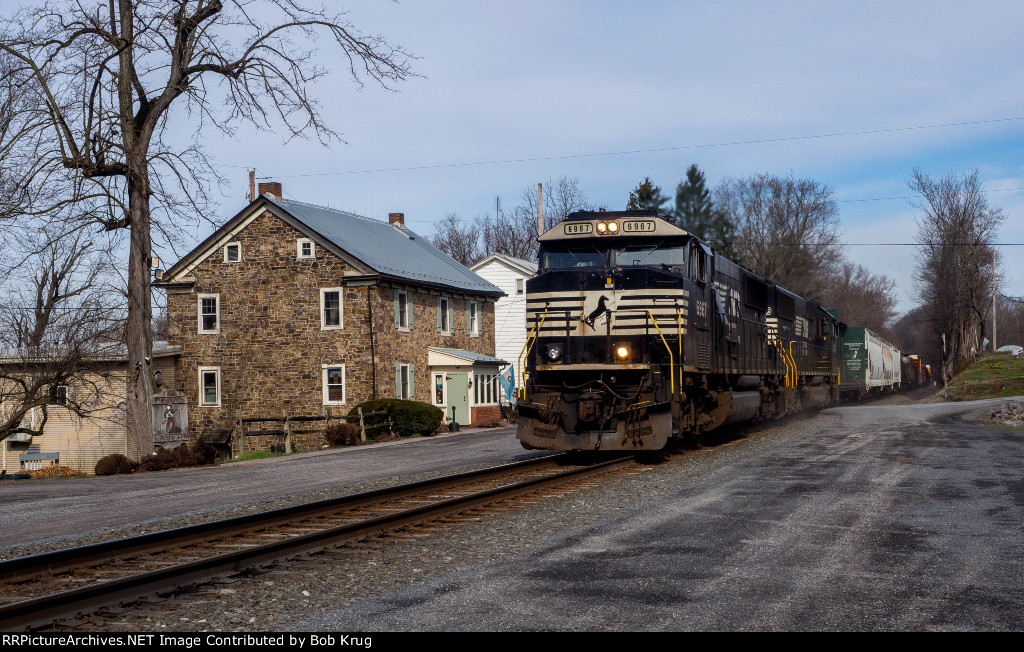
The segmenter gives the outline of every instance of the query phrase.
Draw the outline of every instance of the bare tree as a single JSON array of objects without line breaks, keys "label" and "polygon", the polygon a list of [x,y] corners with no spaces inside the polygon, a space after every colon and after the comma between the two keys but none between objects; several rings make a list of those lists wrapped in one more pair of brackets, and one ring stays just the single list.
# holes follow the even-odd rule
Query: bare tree
[{"label": "bare tree", "polygon": [[840,318],[847,323],[866,327],[878,333],[889,335],[893,323],[897,317],[896,306],[896,282],[887,276],[874,274],[865,267],[848,261],[844,261],[826,275],[819,301],[829,308],[835,308]]},{"label": "bare tree", "polygon": [[984,317],[991,306],[992,276],[995,272],[991,247],[1004,216],[1001,209],[989,206],[978,170],[959,175],[950,173],[934,179],[915,168],[908,183],[911,189],[921,194],[922,200],[915,205],[923,212],[918,221],[918,242],[923,245],[917,257],[918,267],[915,278],[936,339],[945,334],[947,354],[943,362],[943,373],[947,378],[975,351],[980,351],[985,330]]},{"label": "bare tree", "polygon": [[1008,297],[998,293],[997,298],[997,322],[998,340],[997,345],[1013,345],[1024,346],[1024,298],[1016,297]]},{"label": "bare tree", "polygon": [[[123,305],[121,295],[108,285],[110,253],[79,233],[61,238],[46,234],[42,239],[47,243],[41,251],[25,253],[12,246],[7,252],[16,266],[6,268],[0,296],[0,405],[0,440],[18,432],[34,436],[41,434],[53,405],[59,405],[82,417],[106,405],[100,396],[122,350]],[[37,419],[27,419],[33,412],[41,416]],[[26,244],[29,250],[35,247],[35,242]]]},{"label": "bare tree", "polygon": [[[471,221],[464,221],[452,212],[434,226],[431,239],[434,245],[463,264],[469,265],[488,255],[499,253],[522,259],[535,259],[538,248],[538,217],[537,192],[535,187],[527,187],[522,192],[517,203],[509,210],[494,218],[489,215],[478,216]],[[563,176],[556,179],[549,179],[543,186],[544,230],[552,228],[573,212],[593,209],[582,190],[578,178]]]},{"label": "bare tree", "polygon": [[[307,46],[325,35],[336,48],[351,77],[360,85],[368,78],[386,87],[411,75],[409,55],[380,37],[363,35],[339,15],[301,6],[298,0],[113,0],[89,5],[73,0],[48,0],[33,8],[21,9],[0,26],[0,53],[5,54],[5,83],[17,85],[32,110],[20,114],[16,125],[8,134],[24,160],[37,150],[29,179],[65,182],[68,197],[106,210],[82,214],[110,230],[129,229],[127,348],[133,370],[128,399],[141,453],[152,449],[151,399],[154,385],[151,370],[143,363],[152,353],[151,230],[172,238],[179,220],[204,213],[208,183],[217,176],[205,158],[198,134],[207,125],[230,134],[239,121],[267,128],[279,123],[288,137],[313,135],[325,144],[339,135],[325,123],[319,104],[306,93],[309,85],[326,75]],[[169,129],[171,108],[181,104],[195,127],[190,145]]]},{"label": "bare tree", "polygon": [[815,180],[762,174],[738,179],[727,179],[715,189],[715,202],[736,226],[736,241],[733,246],[745,264],[758,274],[790,290],[809,297],[818,297],[824,289],[823,279],[841,259],[839,213],[832,188]]},{"label": "bare tree", "polygon": [[473,222],[464,220],[455,213],[448,213],[444,219],[434,224],[433,231],[430,239],[434,246],[450,256],[460,263],[467,266],[471,265],[481,258],[479,234]]}]

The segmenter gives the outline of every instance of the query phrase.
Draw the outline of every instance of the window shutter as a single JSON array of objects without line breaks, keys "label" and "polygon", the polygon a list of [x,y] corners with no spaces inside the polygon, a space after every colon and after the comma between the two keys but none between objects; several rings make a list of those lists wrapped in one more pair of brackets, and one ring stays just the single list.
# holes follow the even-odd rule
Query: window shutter
[{"label": "window shutter", "polygon": [[401,364],[396,362],[396,398],[401,399]]},{"label": "window shutter", "polygon": [[414,312],[413,307],[413,292],[409,291],[407,294],[407,310],[408,314],[407,319],[407,325],[410,330],[413,328],[413,316]]},{"label": "window shutter", "polygon": [[442,302],[439,296],[436,301],[437,327],[437,332],[442,332]]},{"label": "window shutter", "polygon": [[415,365],[410,363],[409,368],[409,400],[415,400],[415,393],[414,389],[415,383]]},{"label": "window shutter", "polygon": [[395,288],[394,293],[394,320],[396,329],[400,327],[400,321],[399,312],[400,308],[399,295],[399,290]]},{"label": "window shutter", "polygon": [[471,325],[471,313],[473,302],[467,299],[466,302],[466,330],[467,334],[472,334]]}]

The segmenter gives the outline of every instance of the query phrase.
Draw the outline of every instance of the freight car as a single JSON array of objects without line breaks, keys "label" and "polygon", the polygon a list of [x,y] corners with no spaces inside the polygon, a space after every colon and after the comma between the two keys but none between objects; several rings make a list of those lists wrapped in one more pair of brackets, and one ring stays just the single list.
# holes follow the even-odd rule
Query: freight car
[{"label": "freight car", "polygon": [[870,396],[876,396],[900,390],[902,385],[902,368],[900,351],[878,334],[864,327],[850,325],[839,339],[842,353],[840,363],[840,395],[842,399],[861,400]]},{"label": "freight car", "polygon": [[528,340],[520,359],[518,437],[524,447],[558,450],[658,450],[671,438],[696,435],[730,423],[780,417],[806,407],[837,403],[839,396],[839,338],[845,325],[817,303],[795,294],[718,255],[711,246],[652,211],[576,212],[540,237],[539,274],[526,282]]},{"label": "freight car", "polygon": [[902,355],[902,387],[909,390],[925,386],[928,382],[928,372],[927,365],[924,364],[919,355],[912,354],[908,355]]}]

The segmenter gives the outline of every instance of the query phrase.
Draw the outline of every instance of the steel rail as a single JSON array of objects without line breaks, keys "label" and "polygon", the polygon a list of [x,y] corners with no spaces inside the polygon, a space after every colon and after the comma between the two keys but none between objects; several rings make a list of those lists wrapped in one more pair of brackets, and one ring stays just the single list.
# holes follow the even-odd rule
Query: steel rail
[{"label": "steel rail", "polygon": [[518,462],[409,483],[300,505],[131,537],[7,560],[0,562],[0,582],[7,583],[45,573],[55,573],[109,560],[118,556],[135,555],[172,546],[179,546],[233,535],[315,517],[342,509],[359,507],[377,502],[383,498],[400,498],[427,488],[476,479],[483,480],[489,476],[503,474],[509,471],[526,469],[549,461],[559,455],[546,455]]},{"label": "steel rail", "polygon": [[[328,545],[361,539],[380,532],[394,529],[541,489],[632,462],[631,458],[618,457],[600,463],[551,476],[531,479],[510,485],[485,490],[435,503],[324,530],[209,558],[94,584],[88,586],[14,603],[0,607],[0,631],[11,631],[48,625],[54,621],[96,611],[116,603],[174,591],[179,588],[282,559],[320,550]],[[415,485],[421,490],[430,486],[441,487],[474,478],[478,471],[400,486],[401,494],[414,493],[407,488]],[[492,475],[522,468],[522,462],[484,470]],[[379,490],[359,496],[376,495],[381,498],[388,490]],[[553,456],[528,461],[535,464]]]}]

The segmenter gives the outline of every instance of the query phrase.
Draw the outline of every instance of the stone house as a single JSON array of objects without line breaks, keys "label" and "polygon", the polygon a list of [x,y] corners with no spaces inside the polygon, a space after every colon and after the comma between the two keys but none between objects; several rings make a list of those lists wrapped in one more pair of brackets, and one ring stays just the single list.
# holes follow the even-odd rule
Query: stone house
[{"label": "stone house", "polygon": [[503,254],[495,253],[470,266],[472,270],[504,292],[505,296],[498,299],[495,305],[495,338],[496,356],[515,366],[523,351],[527,338],[525,281],[537,274],[537,262],[513,257]]},{"label": "stone house", "polygon": [[[178,388],[190,401],[188,430],[191,440],[210,430],[234,428],[236,417],[318,416],[345,413],[360,402],[376,398],[403,398],[435,404],[464,426],[497,423],[499,416],[496,375],[502,361],[494,356],[494,303],[503,292],[431,245],[429,241],[406,227],[403,213],[392,213],[387,223],[339,210],[283,199],[280,183],[260,184],[260,195],[170,269],[156,286],[167,291],[169,341],[181,347],[176,373]],[[247,444],[262,448],[270,443],[247,437]]]}]

